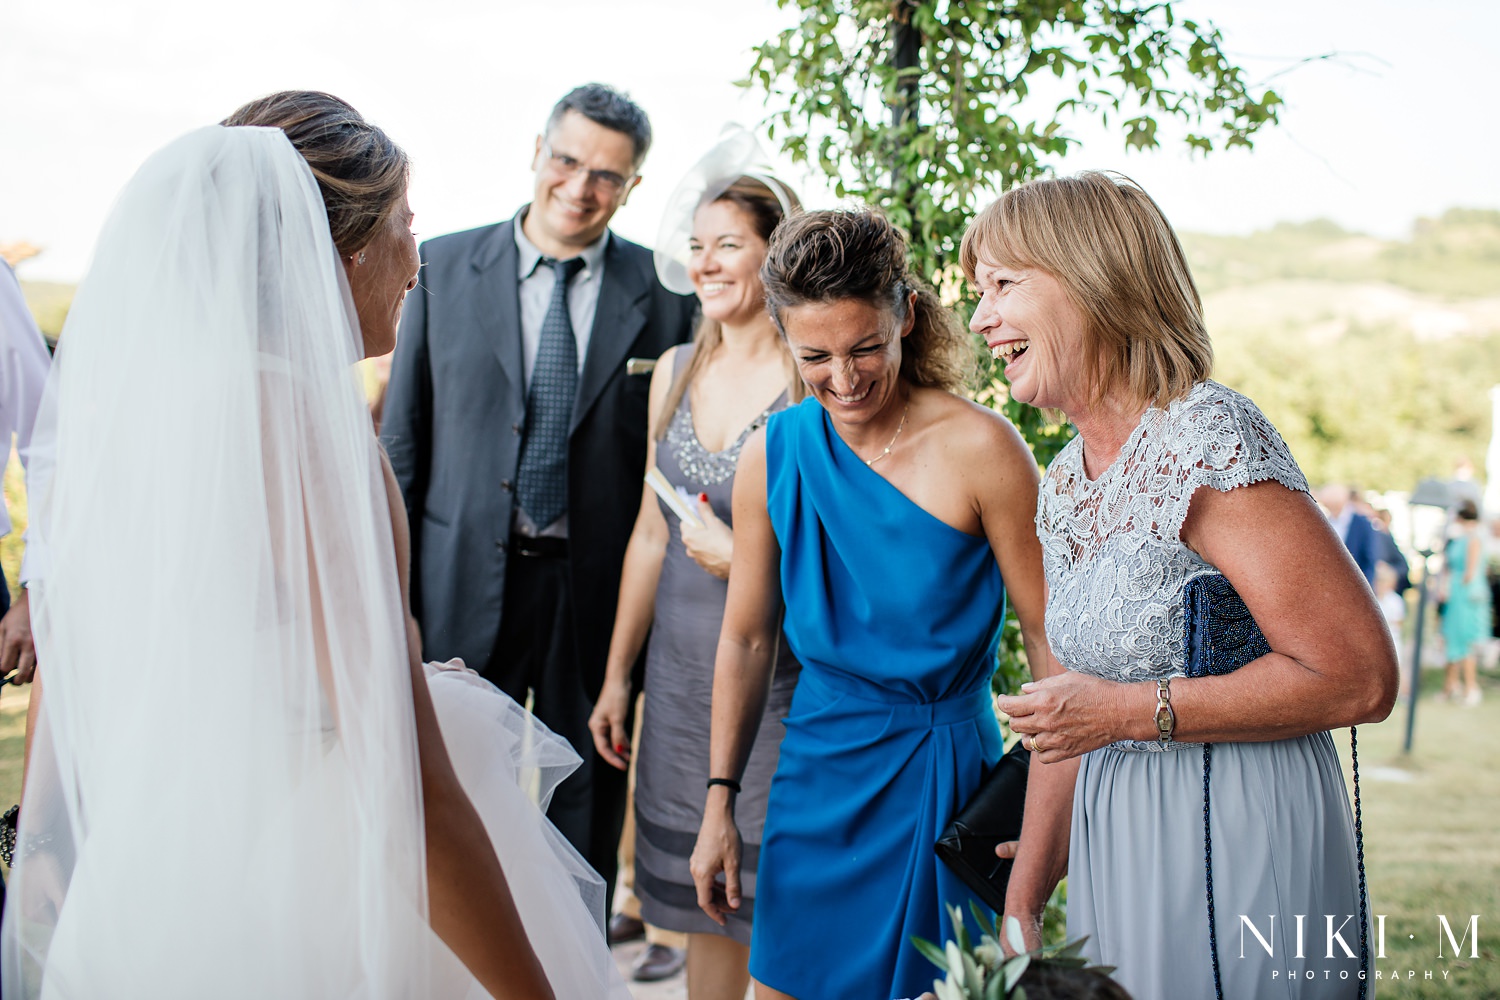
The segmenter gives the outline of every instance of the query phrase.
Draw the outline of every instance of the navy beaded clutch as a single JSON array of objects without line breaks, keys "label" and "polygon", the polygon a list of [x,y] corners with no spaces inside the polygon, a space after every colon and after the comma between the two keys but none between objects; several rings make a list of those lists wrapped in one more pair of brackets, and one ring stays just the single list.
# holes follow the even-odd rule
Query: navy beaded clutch
[{"label": "navy beaded clutch", "polygon": [[1271,652],[1271,647],[1243,601],[1230,583],[1221,573],[1211,573],[1196,577],[1187,584],[1184,594],[1185,618],[1185,675],[1191,677],[1228,674],[1254,660]]},{"label": "navy beaded clutch", "polygon": [[[1190,580],[1184,591],[1185,625],[1185,676],[1198,677],[1229,674],[1272,651],[1267,639],[1232,584],[1220,573],[1208,573]],[[1210,785],[1212,745],[1203,744],[1203,807],[1207,918],[1216,1000],[1224,1000],[1218,951],[1213,881]],[[1367,899],[1365,880],[1356,731],[1352,729],[1356,853],[1358,857],[1361,967],[1369,969]],[[1367,982],[1361,977],[1358,993],[1360,1000],[1366,998]]]}]

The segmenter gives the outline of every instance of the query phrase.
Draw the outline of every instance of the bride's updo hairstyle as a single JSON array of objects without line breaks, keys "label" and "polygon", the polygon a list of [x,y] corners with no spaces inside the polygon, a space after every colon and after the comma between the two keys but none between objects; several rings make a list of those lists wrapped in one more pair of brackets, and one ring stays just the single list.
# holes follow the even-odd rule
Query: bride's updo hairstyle
[{"label": "bride's updo hairstyle", "polygon": [[311,168],[323,198],[335,246],[342,257],[350,257],[369,244],[407,193],[409,158],[380,128],[367,122],[350,104],[332,95],[315,91],[282,91],[251,101],[220,123],[225,126],[255,126],[276,128],[283,131]]},{"label": "bride's updo hairstyle", "polygon": [[909,268],[907,238],[880,212],[867,208],[803,212],[788,218],[773,232],[761,272],[769,311],[783,338],[782,310],[801,305],[855,299],[889,311],[899,323],[905,323],[911,293],[916,292],[914,328],[902,343],[901,376],[913,385],[963,393],[976,373],[974,346],[953,312],[943,306],[936,293]]}]

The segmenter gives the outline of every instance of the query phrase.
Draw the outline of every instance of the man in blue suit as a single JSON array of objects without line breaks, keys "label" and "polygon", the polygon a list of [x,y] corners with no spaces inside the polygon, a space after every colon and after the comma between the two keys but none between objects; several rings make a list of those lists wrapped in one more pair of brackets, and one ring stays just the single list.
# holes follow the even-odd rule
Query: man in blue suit
[{"label": "man in blue suit", "polygon": [[614,619],[624,553],[638,507],[645,462],[649,378],[630,359],[652,359],[689,336],[696,300],[670,293],[657,282],[651,251],[611,234],[607,225],[637,184],[652,134],[644,111],[612,88],[589,83],[559,101],[534,147],[534,198],[509,221],[434,239],[421,246],[422,281],[406,299],[380,433],[402,491],[411,527],[411,597],[427,660],[461,659],[522,704],[530,695],[534,714],[573,745],[585,762],[554,794],[548,816],[613,889],[626,789],[624,774],[598,760],[586,723],[600,688]]},{"label": "man in blue suit", "polygon": [[1352,491],[1348,486],[1340,484],[1328,484],[1319,491],[1318,498],[1365,578],[1373,586],[1376,564],[1380,559],[1383,548],[1382,539],[1371,521],[1354,508]]}]

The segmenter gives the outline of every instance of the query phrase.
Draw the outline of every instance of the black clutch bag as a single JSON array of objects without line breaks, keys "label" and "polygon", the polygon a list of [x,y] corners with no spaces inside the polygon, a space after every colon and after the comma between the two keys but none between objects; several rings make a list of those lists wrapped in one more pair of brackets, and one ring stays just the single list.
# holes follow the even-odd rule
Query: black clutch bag
[{"label": "black clutch bag", "polygon": [[998,913],[1003,913],[1006,890],[1013,861],[995,856],[996,844],[1019,839],[1021,830],[1030,754],[1019,739],[983,779],[978,789],[949,824],[935,845],[936,853],[947,865],[985,904]]}]

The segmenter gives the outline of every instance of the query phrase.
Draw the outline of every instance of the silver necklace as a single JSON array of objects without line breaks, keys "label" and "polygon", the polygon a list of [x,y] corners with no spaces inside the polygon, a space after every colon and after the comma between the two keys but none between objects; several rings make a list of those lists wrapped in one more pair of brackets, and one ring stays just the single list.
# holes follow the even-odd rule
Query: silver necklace
[{"label": "silver necklace", "polygon": [[904,428],[909,410],[909,399],[903,409],[903,415],[896,431],[891,440],[880,454],[871,459],[864,460],[867,467],[872,466],[876,463],[889,455],[896,442]]}]

